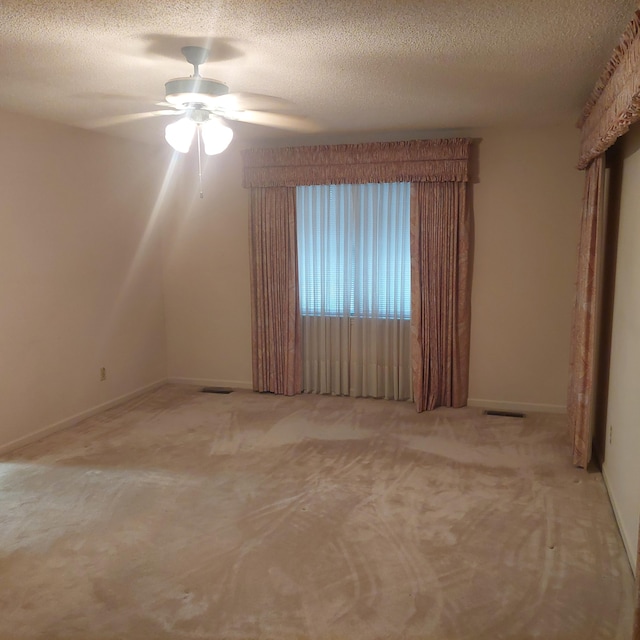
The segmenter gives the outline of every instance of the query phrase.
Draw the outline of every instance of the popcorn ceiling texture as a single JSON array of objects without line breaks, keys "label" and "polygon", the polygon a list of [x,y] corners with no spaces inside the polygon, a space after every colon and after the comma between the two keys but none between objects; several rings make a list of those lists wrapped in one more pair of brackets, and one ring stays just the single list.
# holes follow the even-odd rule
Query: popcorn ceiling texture
[{"label": "popcorn ceiling texture", "polygon": [[[202,74],[228,83],[233,91],[248,91],[278,96],[292,102],[292,112],[316,119],[324,132],[419,130],[517,124],[543,124],[575,120],[637,5],[634,0],[552,0],[528,1],[470,0],[317,2],[313,0],[278,2],[260,0],[234,1],[72,0],[58,1],[4,0],[0,6],[0,108],[73,124],[96,118],[154,109],[154,104],[164,98],[164,83],[172,77],[189,75],[190,68],[179,52],[185,44],[211,44],[214,59],[203,66]],[[142,121],[114,127],[112,132],[129,137],[153,136],[168,120],[158,117],[154,125]],[[235,128],[255,134],[256,126],[233,124]]]}]

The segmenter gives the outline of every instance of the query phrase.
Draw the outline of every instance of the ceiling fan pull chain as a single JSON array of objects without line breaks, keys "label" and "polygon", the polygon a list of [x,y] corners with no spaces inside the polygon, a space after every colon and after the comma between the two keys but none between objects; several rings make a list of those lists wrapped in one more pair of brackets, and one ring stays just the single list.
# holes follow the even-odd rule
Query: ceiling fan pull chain
[{"label": "ceiling fan pull chain", "polygon": [[199,124],[197,127],[197,135],[198,157],[198,169],[199,177],[200,197],[202,200],[203,196],[202,171],[202,162],[201,139],[201,132]]}]

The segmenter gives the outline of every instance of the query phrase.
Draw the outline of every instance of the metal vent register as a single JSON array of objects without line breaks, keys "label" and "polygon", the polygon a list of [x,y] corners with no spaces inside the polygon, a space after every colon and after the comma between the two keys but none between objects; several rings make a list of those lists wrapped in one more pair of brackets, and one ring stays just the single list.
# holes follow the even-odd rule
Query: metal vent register
[{"label": "metal vent register", "polygon": [[506,417],[519,418],[524,418],[526,414],[519,412],[504,411],[494,410],[485,410],[483,415],[492,416]]}]

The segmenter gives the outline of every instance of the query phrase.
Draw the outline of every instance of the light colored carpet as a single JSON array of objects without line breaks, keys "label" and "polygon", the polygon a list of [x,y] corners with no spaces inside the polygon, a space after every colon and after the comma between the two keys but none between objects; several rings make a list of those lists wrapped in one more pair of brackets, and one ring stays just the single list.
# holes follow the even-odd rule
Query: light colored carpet
[{"label": "light colored carpet", "polygon": [[600,475],[573,469],[568,454],[565,417],[532,415],[524,420],[486,417],[478,409],[442,410],[417,415],[411,403],[315,396],[287,398],[241,391],[226,395],[205,395],[190,387],[169,385],[0,459],[0,639],[32,639],[340,639],[410,638],[455,640],[512,639],[581,640],[631,637],[634,583]]}]

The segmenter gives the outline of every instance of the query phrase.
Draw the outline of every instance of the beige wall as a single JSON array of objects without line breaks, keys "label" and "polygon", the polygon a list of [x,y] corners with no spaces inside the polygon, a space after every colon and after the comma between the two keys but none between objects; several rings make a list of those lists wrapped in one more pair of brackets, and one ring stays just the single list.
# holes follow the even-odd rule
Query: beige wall
[{"label": "beige wall", "polygon": [[634,568],[638,544],[638,529],[640,514],[640,264],[640,126],[636,125],[621,141],[624,160],[622,176],[615,284],[606,437],[603,470],[610,496],[631,561]]},{"label": "beige wall", "polygon": [[578,132],[573,126],[518,130],[503,129],[481,132],[479,168],[480,182],[474,188],[475,222],[475,251],[472,299],[470,403],[497,407],[539,410],[565,410],[569,359],[569,335],[574,292],[577,243],[584,175],[575,169],[578,145]]},{"label": "beige wall", "polygon": [[197,168],[192,157],[178,156],[178,169],[180,176],[180,199],[172,214],[165,219],[165,289],[169,377],[173,379],[222,386],[251,387],[250,316],[248,238],[248,191],[242,188],[242,164],[238,146],[233,143],[226,152],[206,159],[204,169],[204,198],[198,198]]},{"label": "beige wall", "polygon": [[[563,410],[566,404],[569,336],[579,215],[583,176],[575,169],[578,135],[573,126],[532,129],[503,129],[455,133],[480,137],[480,182],[474,186],[476,239],[473,291],[470,398],[476,402],[499,408]],[[247,223],[249,195],[241,186],[242,168],[238,147],[232,146],[228,152],[210,160],[206,169],[204,200],[197,199],[196,168],[182,159],[185,179],[180,205],[166,223],[167,252],[165,286],[170,378],[219,384],[251,386],[250,319]],[[352,136],[347,142],[360,141]]]},{"label": "beige wall", "polygon": [[[166,377],[165,341],[160,234],[153,218],[158,178],[162,176],[164,166],[156,151],[116,139],[13,114],[0,113],[0,301],[0,449],[29,438],[34,433],[52,428]],[[99,382],[99,368],[107,368],[107,381]]]}]

